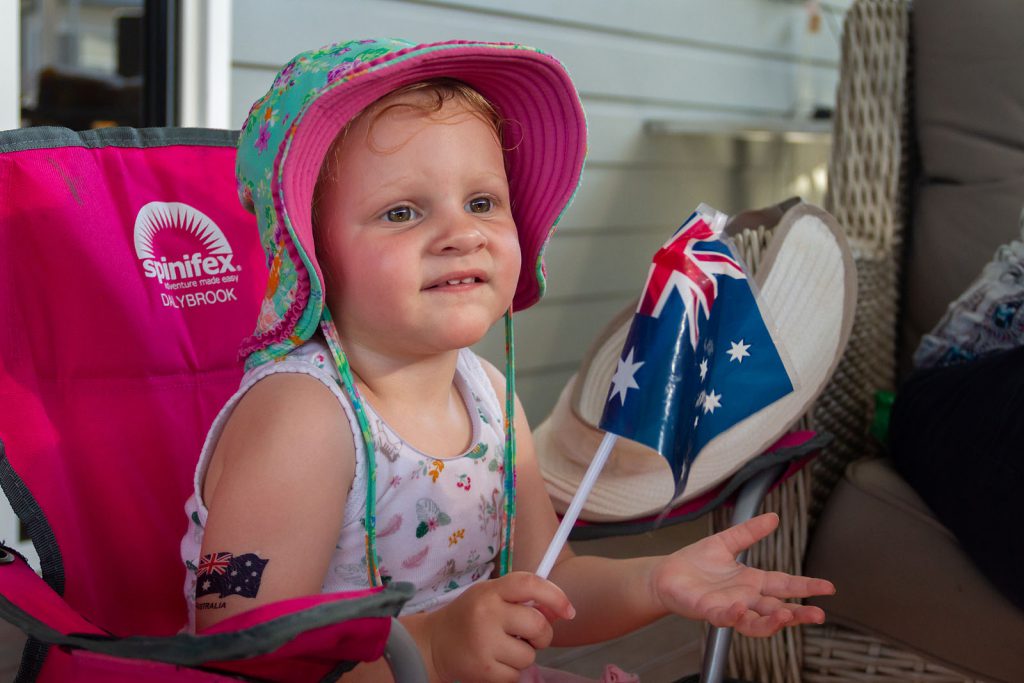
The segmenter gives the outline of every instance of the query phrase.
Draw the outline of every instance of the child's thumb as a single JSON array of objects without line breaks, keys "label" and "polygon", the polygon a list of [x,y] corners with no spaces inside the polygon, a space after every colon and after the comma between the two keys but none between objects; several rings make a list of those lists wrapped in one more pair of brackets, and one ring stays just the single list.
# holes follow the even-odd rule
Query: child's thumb
[{"label": "child's thumb", "polygon": [[574,608],[571,603],[567,603],[567,609],[560,613],[544,605],[531,605],[543,615],[548,622],[552,624],[559,620],[570,620],[574,618],[576,613]]}]

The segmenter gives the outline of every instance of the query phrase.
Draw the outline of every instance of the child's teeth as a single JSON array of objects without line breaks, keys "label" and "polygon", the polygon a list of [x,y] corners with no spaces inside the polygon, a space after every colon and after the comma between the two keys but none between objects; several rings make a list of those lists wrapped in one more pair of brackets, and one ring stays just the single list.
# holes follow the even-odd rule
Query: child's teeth
[{"label": "child's teeth", "polygon": [[469,278],[465,278],[460,282],[465,283],[473,283],[476,279],[472,277],[467,277]]},{"label": "child's teeth", "polygon": [[453,279],[454,280],[449,280],[448,279],[447,284],[451,285],[455,285],[460,283],[460,281],[459,280]]}]

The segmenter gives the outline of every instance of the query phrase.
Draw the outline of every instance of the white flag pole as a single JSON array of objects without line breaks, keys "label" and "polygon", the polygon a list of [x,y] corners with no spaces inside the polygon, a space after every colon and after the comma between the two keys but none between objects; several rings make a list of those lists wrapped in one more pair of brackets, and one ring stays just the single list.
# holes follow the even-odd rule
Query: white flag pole
[{"label": "white flag pole", "polygon": [[606,432],[554,536],[551,541],[543,558],[536,572],[541,578],[547,579],[559,554],[568,538],[570,532],[578,517],[584,503],[595,483],[617,439],[615,434]]}]

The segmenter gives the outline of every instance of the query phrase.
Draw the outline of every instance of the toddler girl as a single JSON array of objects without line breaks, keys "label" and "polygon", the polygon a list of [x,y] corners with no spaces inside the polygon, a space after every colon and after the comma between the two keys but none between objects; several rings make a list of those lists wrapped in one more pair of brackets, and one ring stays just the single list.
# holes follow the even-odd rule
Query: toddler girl
[{"label": "toddler girl", "polygon": [[[268,93],[253,106],[239,140],[237,175],[241,200],[256,213],[271,274],[254,336],[242,347],[248,364],[241,388],[215,419],[197,467],[195,492],[186,505],[192,524],[182,543],[192,626],[199,629],[264,603],[312,593],[357,589],[401,579],[416,586],[400,617],[419,646],[432,679],[516,681],[533,663],[536,649],[610,639],[673,612],[753,635],[769,635],[784,626],[824,620],[822,611],[782,600],[833,592],[829,582],[770,573],[737,565],[735,555],[776,528],[777,517],[767,514],[664,557],[611,560],[563,551],[548,581],[532,575],[558,525],[535,460],[530,433],[513,391],[511,313],[534,305],[544,290],[543,247],[579,183],[585,151],[585,123],[579,99],[563,67],[548,55],[518,45],[457,42],[423,45],[389,41],[354,41],[299,55],[282,69]],[[509,354],[505,375],[467,349],[504,315]],[[374,662],[352,672],[373,681],[385,665]]]}]

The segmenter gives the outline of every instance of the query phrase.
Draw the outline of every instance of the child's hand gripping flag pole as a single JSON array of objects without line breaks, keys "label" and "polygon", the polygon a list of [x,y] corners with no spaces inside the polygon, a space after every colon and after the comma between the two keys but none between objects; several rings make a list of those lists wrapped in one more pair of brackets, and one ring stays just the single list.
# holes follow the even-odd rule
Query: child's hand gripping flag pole
[{"label": "child's hand gripping flag pole", "polygon": [[727,245],[719,239],[727,216],[702,203],[655,256],[612,381],[599,428],[607,431],[538,568],[537,575],[547,578],[618,436],[635,440],[657,450],[668,460],[676,484],[674,500],[684,491],[693,461],[712,438],[794,390],[793,383],[761,313],[747,276]]}]

